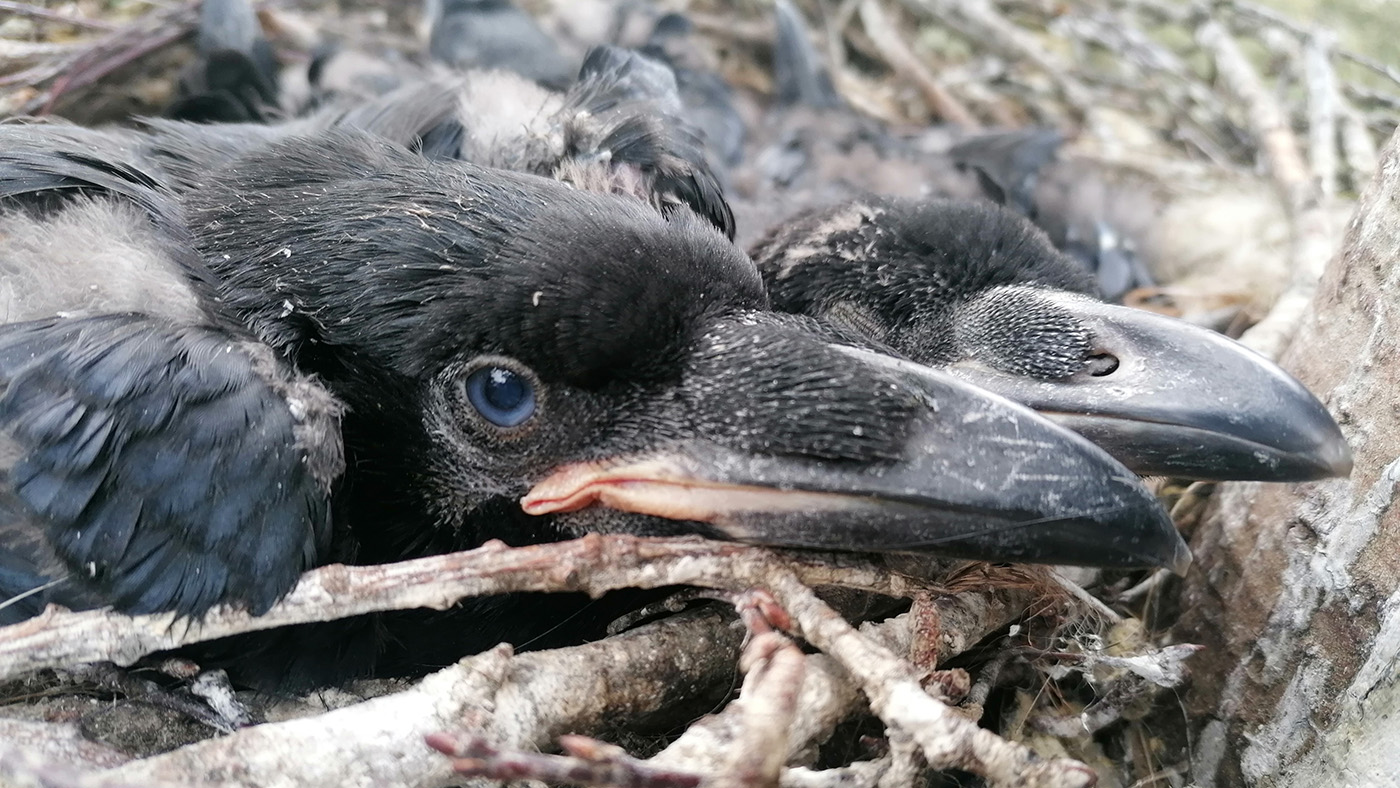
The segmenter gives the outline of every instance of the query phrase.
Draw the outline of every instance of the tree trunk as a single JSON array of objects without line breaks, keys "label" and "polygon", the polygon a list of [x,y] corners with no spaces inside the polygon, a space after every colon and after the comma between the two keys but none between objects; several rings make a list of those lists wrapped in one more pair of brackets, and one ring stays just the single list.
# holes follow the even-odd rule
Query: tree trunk
[{"label": "tree trunk", "polygon": [[1355,469],[1350,478],[1296,485],[1230,484],[1219,487],[1213,512],[1192,539],[1197,563],[1186,580],[1176,638],[1209,647],[1194,662],[1192,684],[1184,698],[1192,736],[1192,779],[1197,785],[1400,786],[1400,514],[1394,506],[1400,474],[1400,251],[1400,132],[1392,137],[1348,230],[1343,248],[1328,267],[1307,317],[1281,363],[1322,397],[1341,424],[1355,455]]}]

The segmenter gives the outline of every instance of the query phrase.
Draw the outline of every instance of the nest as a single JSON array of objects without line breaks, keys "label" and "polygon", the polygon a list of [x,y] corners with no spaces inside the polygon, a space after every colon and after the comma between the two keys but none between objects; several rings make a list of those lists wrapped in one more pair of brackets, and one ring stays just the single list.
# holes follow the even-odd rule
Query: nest
[{"label": "nest", "polygon": [[[1185,727],[1171,698],[1197,647],[1170,641],[1174,579],[1168,574],[1071,572],[978,564],[892,565],[887,559],[784,553],[694,540],[590,537],[573,542],[513,549],[499,545],[385,566],[321,568],[264,617],[220,609],[200,622],[54,610],[5,632],[0,651],[0,785],[445,785],[473,776],[595,785],[884,786],[972,773],[996,785],[1059,786],[1182,784],[1190,769]],[[1389,134],[1400,118],[1400,71],[1344,49],[1326,29],[1301,26],[1266,8],[1239,2],[1187,6],[1154,0],[1106,0],[1069,6],[1037,0],[848,0],[805,7],[818,26],[837,86],[856,109],[893,126],[1045,124],[1074,132],[1073,152],[1169,192],[1158,274],[1168,283],[1134,299],[1193,318],[1228,305],[1245,343],[1275,356],[1289,339],[1340,236],[1341,220],[1377,165],[1377,134]],[[148,675],[110,670],[181,645],[248,631],[382,610],[449,607],[464,597],[518,591],[586,591],[688,585],[739,610],[739,619],[690,595],[652,614],[687,609],[587,646],[518,655],[504,645],[413,683],[370,682],[300,700],[249,697],[180,661],[147,661]],[[0,31],[0,115],[58,114],[83,123],[120,122],[168,104],[180,67],[191,59],[196,4],[129,0],[38,6],[2,0]],[[372,6],[289,1],[262,10],[262,22],[288,63],[306,58],[324,31],[416,49],[409,21]],[[767,92],[768,10],[758,4],[696,1],[686,11],[713,43],[726,77],[736,85]],[[1276,240],[1244,250],[1198,230],[1213,214],[1245,207],[1259,215],[1255,237]],[[1202,514],[1211,488],[1162,480],[1158,487],[1188,534]],[[568,14],[535,2],[556,27],[579,26],[581,2]],[[858,630],[836,612],[881,611]],[[1173,210],[1198,231],[1175,232]]]}]

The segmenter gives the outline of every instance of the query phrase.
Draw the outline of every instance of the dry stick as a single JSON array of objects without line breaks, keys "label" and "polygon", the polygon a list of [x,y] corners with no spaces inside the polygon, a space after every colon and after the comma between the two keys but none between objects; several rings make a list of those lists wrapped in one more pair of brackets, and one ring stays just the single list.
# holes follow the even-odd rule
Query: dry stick
[{"label": "dry stick", "polygon": [[59,22],[77,27],[82,27],[106,31],[116,30],[117,26],[107,22],[78,16],[72,16],[43,8],[24,3],[14,2],[10,0],[0,0],[0,11],[5,11],[33,18]]},{"label": "dry stick", "polygon": [[805,657],[792,641],[780,633],[770,631],[757,633],[745,649],[740,665],[746,674],[740,697],[729,705],[737,708],[742,733],[737,739],[719,775],[707,782],[707,788],[774,788],[777,784],[787,756],[788,733],[795,719],[805,671]]},{"label": "dry stick", "polygon": [[1349,83],[1344,86],[1344,91],[1355,100],[1361,103],[1375,105],[1379,107],[1391,110],[1400,110],[1400,96],[1381,91],[1362,84]]},{"label": "dry stick", "polygon": [[1051,77],[1065,100],[1081,116],[1086,115],[1094,103],[1091,92],[1083,85],[1047,50],[1029,33],[1007,20],[986,0],[902,0],[905,6],[918,13],[944,20],[953,17],[960,19],[977,32],[979,38],[1003,51],[1010,57],[1027,61]]},{"label": "dry stick", "polygon": [[432,734],[427,740],[428,745],[452,758],[453,771],[466,777],[486,777],[502,781],[527,779],[581,786],[599,786],[605,788],[696,788],[703,780],[702,775],[655,768],[632,758],[619,748],[590,738],[575,735],[560,737],[560,745],[570,754],[562,756],[502,749],[492,744],[482,736],[471,734]]},{"label": "dry stick", "polygon": [[251,786],[262,788],[367,788],[387,785],[424,788],[455,783],[451,762],[429,748],[424,739],[434,733],[467,728],[502,748],[535,750],[549,745],[560,731],[599,732],[615,727],[617,720],[660,712],[678,700],[678,688],[726,682],[732,673],[743,631],[717,608],[679,615],[623,634],[577,647],[515,655],[507,645],[463,660],[404,691],[315,716],[255,726],[123,766],[107,774],[115,780]]},{"label": "dry stick", "polygon": [[1342,58],[1363,67],[1400,85],[1400,70],[1395,67],[1350,51],[1342,50],[1337,53]]},{"label": "dry stick", "polygon": [[1353,191],[1360,192],[1375,174],[1379,157],[1378,150],[1375,140],[1367,126],[1365,119],[1350,101],[1339,95],[1338,100],[1341,128],[1341,144],[1343,155],[1350,173]]},{"label": "dry stick", "polygon": [[[807,657],[797,705],[799,710],[780,745],[785,763],[830,737],[837,725],[865,708],[864,700],[847,675],[835,661],[826,655],[816,654]],[[722,769],[728,752],[737,746],[745,734],[745,721],[742,708],[731,704],[719,713],[705,717],[694,723],[678,738],[649,761],[655,766],[708,773]],[[907,618],[902,617],[879,626],[898,627],[907,626]]]},{"label": "dry stick", "polygon": [[[1260,21],[1288,31],[1301,39],[1306,39],[1314,34],[1314,29],[1310,26],[1299,24],[1278,11],[1268,7],[1237,0],[1227,0],[1218,4],[1239,16],[1253,18],[1256,22]],[[1400,70],[1391,65],[1382,63],[1354,52],[1339,49],[1336,54],[1340,57],[1365,68],[1400,85]]]},{"label": "dry stick", "polygon": [[171,613],[129,617],[108,610],[70,612],[53,607],[37,617],[0,630],[0,680],[35,670],[104,661],[127,665],[147,654],[241,633],[378,612],[418,608],[447,609],[462,598],[528,591],[602,593],[620,588],[690,585],[734,591],[764,586],[766,572],[792,572],[812,585],[839,585],[904,597],[919,584],[852,557],[803,553],[784,557],[766,549],[690,537],[670,538],[589,535],[578,540],[513,548],[495,541],[474,550],[378,566],[328,566],[306,573],[293,591],[263,616],[252,616],[241,610],[216,608],[199,621],[184,620]]},{"label": "dry stick", "polygon": [[0,64],[12,63],[17,64],[27,63],[70,53],[78,49],[80,45],[72,43],[58,43],[17,41],[0,38]]},{"label": "dry stick", "polygon": [[860,0],[859,11],[863,26],[890,66],[896,73],[914,83],[937,116],[948,122],[973,130],[980,128],[980,124],[970,111],[943,86],[909,48],[877,0]]},{"label": "dry stick", "polygon": [[728,40],[763,46],[771,46],[775,37],[775,30],[771,20],[736,20],[732,14],[708,14],[696,12],[688,15],[697,30],[709,35],[714,35]]},{"label": "dry stick", "polygon": [[888,735],[890,766],[880,778],[877,788],[906,788],[927,782],[924,774],[925,770],[917,744],[914,739],[907,731],[889,730]]},{"label": "dry stick", "polygon": [[1291,283],[1267,316],[1243,335],[1241,341],[1267,357],[1277,358],[1292,337],[1312,297],[1321,274],[1332,254],[1332,240],[1317,184],[1283,112],[1257,72],[1244,56],[1234,40],[1220,23],[1207,18],[1197,29],[1197,40],[1214,58],[1217,70],[1229,89],[1247,108],[1250,128],[1264,153],[1271,173],[1292,219]]},{"label": "dry stick", "polygon": [[39,114],[49,113],[57,101],[64,93],[93,83],[119,69],[188,35],[194,26],[194,17],[190,14],[183,24],[179,23],[168,24],[148,36],[143,36],[92,66],[72,74],[66,75],[47,91],[47,95],[35,99],[28,106],[39,110]]},{"label": "dry stick", "polygon": [[1051,578],[1061,589],[1084,605],[1086,609],[1101,617],[1104,621],[1114,624],[1123,622],[1123,617],[1103,602],[1095,597],[1082,587],[1052,568],[1049,573]]},{"label": "dry stick", "polygon": [[21,84],[36,86],[55,78],[59,80],[19,108],[22,114],[48,110],[65,91],[91,84],[119,68],[186,35],[193,29],[196,19],[194,4],[188,3],[179,6],[157,11],[113,31],[84,46],[64,60],[0,78],[0,85]]},{"label": "dry stick", "polygon": [[1325,30],[1318,30],[1303,43],[1303,69],[1308,95],[1309,137],[1309,160],[1317,179],[1322,198],[1327,201],[1335,197],[1337,190],[1337,142],[1337,122],[1340,96],[1331,62],[1331,53],[1335,46],[1335,35]]},{"label": "dry stick", "polygon": [[846,67],[846,60],[844,43],[845,39],[845,33],[862,0],[843,0],[836,10],[827,16],[824,27],[828,62],[833,75]]},{"label": "dry stick", "polygon": [[[114,781],[98,773],[87,771],[73,765],[71,755],[67,758],[54,757],[39,750],[13,741],[7,741],[0,745],[0,786],[7,788],[186,788],[169,784],[137,783]],[[71,746],[78,747],[91,744],[78,737],[75,732]],[[51,736],[50,732],[44,729],[43,736]],[[47,727],[35,722],[37,726]]]},{"label": "dry stick", "polygon": [[[702,783],[708,788],[718,783],[697,773],[659,767],[633,758],[614,746],[581,736],[560,736],[560,744],[570,754],[566,756],[547,755],[536,752],[502,749],[491,744],[482,737],[468,734],[438,734],[428,738],[432,747],[454,758],[453,767],[458,774],[514,781],[527,779],[568,784],[617,788],[694,788]],[[785,788],[875,788],[890,766],[888,759],[858,762],[843,767],[819,771],[802,768],[784,770],[775,785]]]},{"label": "dry stick", "polygon": [[[503,745],[539,744],[541,731],[577,726],[578,720],[539,719],[550,708],[577,708],[582,701],[557,698],[580,676],[595,673],[585,665],[612,665],[619,675],[598,677],[599,686],[628,685],[627,691],[654,700],[661,693],[620,656],[591,654],[561,665],[562,654],[579,654],[581,649],[623,648],[616,642],[639,635],[625,635],[585,647],[514,658],[504,651],[472,658],[429,679],[417,689],[307,720],[253,728],[128,767],[119,773],[124,779],[136,776],[162,779],[191,774],[219,775],[239,755],[240,783],[325,785],[331,769],[350,785],[372,784],[376,780],[415,785],[437,784],[435,779],[415,777],[424,766],[392,746],[429,726],[444,729],[443,719],[462,714],[468,703],[495,708],[493,739]],[[816,597],[787,566],[764,554],[755,562],[735,553],[725,564],[761,575],[750,582],[771,587],[779,603],[793,616],[810,642],[829,652],[861,685],[886,723],[913,736],[932,768],[955,767],[988,775],[995,783],[1031,786],[1076,786],[1090,783],[1093,773],[1074,761],[1039,761],[1024,747],[1006,743],[922,692],[912,670],[882,646],[861,635]],[[716,647],[696,648],[696,635],[687,633],[664,644],[648,643],[644,653],[713,653]],[[286,759],[305,761],[300,752],[313,739],[336,742],[343,750],[295,768]],[[531,677],[528,687],[540,697],[520,709],[504,701],[523,691],[509,679],[507,662],[519,666],[512,673]],[[638,571],[670,577],[664,557],[652,557]],[[675,563],[701,566],[690,571],[701,576],[712,554],[699,559],[671,556]],[[551,692],[542,672],[553,671],[564,689]],[[643,548],[671,540],[628,540]],[[947,617],[957,622],[971,613],[951,609]],[[592,683],[576,691],[587,697],[598,694]],[[564,570],[573,576],[586,573],[576,564]],[[501,730],[502,721],[516,721],[510,733]],[[479,674],[498,677],[480,686]],[[522,716],[537,720],[532,726],[518,723]],[[518,553],[532,549],[500,550],[496,553]],[[671,678],[672,685],[694,679]],[[669,586],[674,579],[653,580]],[[687,540],[692,548],[705,543]],[[595,719],[606,715],[594,710]]]},{"label": "dry stick", "polygon": [[886,757],[875,761],[858,761],[847,766],[824,770],[813,770],[802,767],[798,767],[785,770],[780,781],[780,788],[876,788],[882,776],[890,768],[890,758]]}]

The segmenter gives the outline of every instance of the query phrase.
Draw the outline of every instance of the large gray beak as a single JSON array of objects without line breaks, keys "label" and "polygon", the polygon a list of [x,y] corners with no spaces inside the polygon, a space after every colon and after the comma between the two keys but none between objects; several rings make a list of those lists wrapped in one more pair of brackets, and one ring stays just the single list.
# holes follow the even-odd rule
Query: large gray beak
[{"label": "large gray beak", "polygon": [[1350,474],[1351,454],[1336,422],[1317,398],[1272,362],[1224,336],[1169,317],[1070,295],[1046,293],[1046,297],[1075,314],[1094,335],[1096,358],[1087,370],[1061,381],[1044,381],[1000,372],[976,364],[958,363],[949,369],[959,377],[1027,405],[1096,442],[1130,468],[1142,474],[1177,476],[1210,480],[1298,481]]},{"label": "large gray beak", "polygon": [[925,405],[908,426],[901,459],[868,463],[742,452],[706,440],[690,440],[629,456],[563,466],[538,483],[521,502],[528,513],[568,512],[593,505],[700,524],[731,538],[768,545],[871,551],[930,551],[982,560],[1063,563],[1111,567],[1168,567],[1181,572],[1190,561],[1189,552],[1164,511],[1136,476],[1090,442],[1022,406],[927,367],[866,351],[842,347],[853,369],[874,368],[915,392]]}]

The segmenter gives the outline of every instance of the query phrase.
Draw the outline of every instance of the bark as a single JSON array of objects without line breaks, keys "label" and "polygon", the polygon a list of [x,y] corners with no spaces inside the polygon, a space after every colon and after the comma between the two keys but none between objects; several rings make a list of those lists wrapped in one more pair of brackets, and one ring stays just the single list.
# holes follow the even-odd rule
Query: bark
[{"label": "bark", "polygon": [[1329,265],[1297,335],[1280,362],[1322,397],[1344,428],[1356,460],[1351,478],[1293,485],[1231,484],[1219,488],[1213,510],[1192,541],[1197,564],[1186,581],[1175,641],[1203,643],[1184,702],[1192,736],[1192,780],[1199,785],[1400,785],[1400,570],[1400,514],[1394,506],[1400,474],[1400,411],[1395,398],[1400,376],[1400,136],[1396,135],[1382,154],[1376,178],[1365,191],[1342,248]]}]

